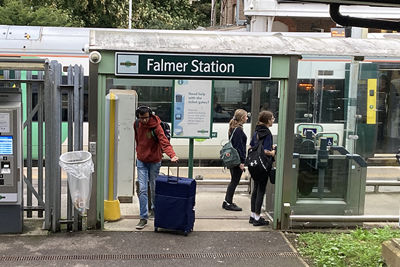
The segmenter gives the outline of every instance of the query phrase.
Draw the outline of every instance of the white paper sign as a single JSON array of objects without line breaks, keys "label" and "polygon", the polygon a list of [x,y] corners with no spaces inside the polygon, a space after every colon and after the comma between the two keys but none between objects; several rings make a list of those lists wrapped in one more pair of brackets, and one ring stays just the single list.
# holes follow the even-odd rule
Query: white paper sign
[{"label": "white paper sign", "polygon": [[174,80],[174,94],[173,131],[172,136],[175,137],[198,138],[210,138],[212,129],[211,122],[211,114],[212,105],[211,101],[212,97],[212,80]]},{"label": "white paper sign", "polygon": [[10,114],[8,113],[0,113],[0,132],[5,133],[9,133],[10,131]]}]

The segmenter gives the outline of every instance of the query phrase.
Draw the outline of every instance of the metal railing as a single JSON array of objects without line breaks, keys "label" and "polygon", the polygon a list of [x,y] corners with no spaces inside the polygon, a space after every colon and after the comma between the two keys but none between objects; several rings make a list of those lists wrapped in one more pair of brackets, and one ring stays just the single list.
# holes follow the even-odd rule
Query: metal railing
[{"label": "metal railing", "polygon": [[[77,231],[82,228],[81,218],[73,208],[70,198],[62,206],[61,199],[61,172],[58,162],[59,157],[62,152],[62,123],[67,124],[68,132],[68,151],[79,150],[83,149],[83,113],[84,89],[83,68],[77,65],[68,67],[66,75],[62,71],[62,65],[55,61],[50,61],[43,59],[1,59],[0,64],[3,70],[3,74],[0,78],[0,87],[20,87],[23,92],[23,127],[26,137],[24,147],[24,165],[26,173],[23,178],[26,186],[25,203],[24,209],[28,218],[33,218],[33,212],[37,212],[37,217],[42,218],[44,213],[45,219],[44,228],[55,232],[60,231],[62,222],[67,224],[67,229]],[[61,218],[61,208],[67,206],[67,218]],[[64,109],[68,115],[68,122],[62,122],[62,113]],[[37,205],[34,205],[33,197],[37,198]],[[33,168],[37,168],[37,176],[33,172]]]}]

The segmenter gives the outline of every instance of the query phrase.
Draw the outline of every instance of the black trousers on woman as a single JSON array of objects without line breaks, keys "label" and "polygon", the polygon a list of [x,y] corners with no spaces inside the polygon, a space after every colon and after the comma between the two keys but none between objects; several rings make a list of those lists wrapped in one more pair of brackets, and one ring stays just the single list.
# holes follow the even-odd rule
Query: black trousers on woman
[{"label": "black trousers on woman", "polygon": [[267,177],[264,179],[256,181],[254,180],[254,186],[253,191],[251,197],[251,212],[253,212],[257,214],[260,214],[263,200],[266,189],[267,181],[268,183],[268,179]]},{"label": "black trousers on woman", "polygon": [[239,165],[230,169],[231,176],[231,180],[227,188],[226,196],[225,197],[225,201],[231,204],[233,200],[233,196],[237,186],[239,184],[241,176],[243,172]]}]

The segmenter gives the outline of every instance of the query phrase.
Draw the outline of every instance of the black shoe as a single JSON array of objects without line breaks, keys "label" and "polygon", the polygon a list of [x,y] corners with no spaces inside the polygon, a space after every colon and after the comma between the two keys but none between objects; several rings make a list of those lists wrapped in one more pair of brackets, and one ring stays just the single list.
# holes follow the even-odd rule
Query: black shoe
[{"label": "black shoe", "polygon": [[261,216],[259,220],[255,220],[254,218],[253,225],[254,226],[264,226],[269,225],[269,221],[267,221],[263,218]]},{"label": "black shoe", "polygon": [[249,221],[250,225],[251,223],[252,225],[255,219],[254,218],[250,216]]},{"label": "black shoe", "polygon": [[136,229],[137,229],[139,230],[144,228],[147,224],[147,220],[145,219],[140,219],[139,223],[136,225]]},{"label": "black shoe", "polygon": [[238,207],[235,203],[229,204],[228,202],[224,201],[222,207],[227,210],[234,211],[242,211],[242,208]]}]

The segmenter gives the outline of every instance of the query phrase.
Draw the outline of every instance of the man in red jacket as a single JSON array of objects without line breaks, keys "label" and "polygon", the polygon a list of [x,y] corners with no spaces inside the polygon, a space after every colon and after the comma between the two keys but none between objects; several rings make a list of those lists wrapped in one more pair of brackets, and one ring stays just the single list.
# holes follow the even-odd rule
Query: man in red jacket
[{"label": "man in red jacket", "polygon": [[[136,111],[136,116],[140,122],[134,124],[136,146],[137,158],[137,167],[139,186],[140,222],[136,225],[136,229],[142,229],[147,225],[148,213],[148,183],[150,186],[152,209],[154,209],[155,185],[155,180],[158,175],[161,166],[162,154],[164,152],[171,158],[171,162],[177,162],[178,158],[175,153],[160,124],[161,120],[158,116],[154,115],[150,108],[145,106],[139,106]],[[156,138],[152,135],[154,134],[158,137]]]}]

